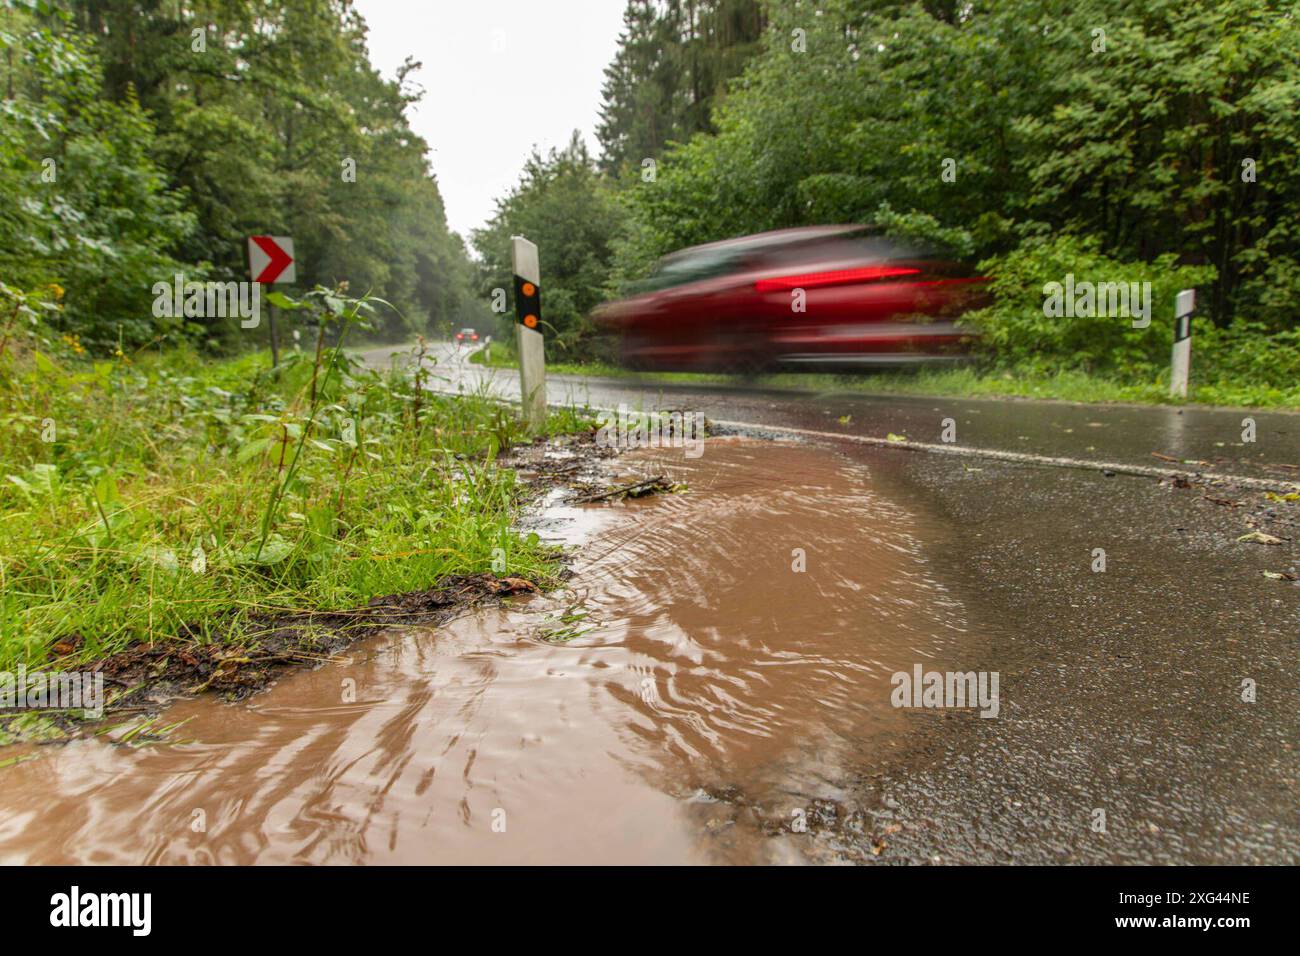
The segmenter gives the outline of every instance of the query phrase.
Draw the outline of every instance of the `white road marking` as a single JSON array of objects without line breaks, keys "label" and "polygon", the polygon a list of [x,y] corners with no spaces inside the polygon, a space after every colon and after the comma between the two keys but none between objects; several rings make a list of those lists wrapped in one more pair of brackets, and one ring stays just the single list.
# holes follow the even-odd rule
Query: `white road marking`
[{"label": "white road marking", "polygon": [[[832,432],[777,425],[710,418],[710,422],[731,429],[847,442],[865,445],[1002,461],[1011,463],[1093,471],[1106,471],[1124,475],[1165,479],[1196,474],[1204,481],[1217,484],[1227,483],[1258,490],[1288,492],[1300,492],[1300,481],[1208,472],[1194,472],[1191,467],[1180,469],[1042,455],[952,444],[930,443]],[[451,396],[461,395],[460,391],[429,387],[432,391]],[[616,413],[617,409],[589,404],[591,411]],[[572,403],[548,402],[548,408],[570,408]],[[518,400],[488,396],[503,403],[518,404]]]}]

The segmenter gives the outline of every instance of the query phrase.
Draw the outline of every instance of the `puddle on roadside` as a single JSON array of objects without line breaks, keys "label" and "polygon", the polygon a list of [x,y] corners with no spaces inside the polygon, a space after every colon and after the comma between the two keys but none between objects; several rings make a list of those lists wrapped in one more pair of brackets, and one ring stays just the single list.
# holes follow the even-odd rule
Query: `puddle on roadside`
[{"label": "puddle on roadside", "polygon": [[[610,505],[549,508],[538,526],[544,537],[580,546],[566,591],[468,615],[442,628],[382,634],[350,649],[351,663],[289,674],[268,691],[236,706],[205,698],[170,707],[167,722],[190,718],[180,733],[189,743],[116,748],[91,739],[46,749],[40,758],[0,771],[0,863],[285,863],[671,863],[799,861],[799,837],[763,833],[815,799],[840,799],[852,769],[882,759],[907,736],[907,714],[889,706],[890,674],[915,664],[963,664],[970,649],[962,609],[935,579],[925,558],[942,529],[877,491],[867,470],[827,448],[716,438],[698,460],[670,450],[629,453],[610,465],[622,473],[667,474],[689,491]],[[808,570],[793,571],[800,548]]]}]

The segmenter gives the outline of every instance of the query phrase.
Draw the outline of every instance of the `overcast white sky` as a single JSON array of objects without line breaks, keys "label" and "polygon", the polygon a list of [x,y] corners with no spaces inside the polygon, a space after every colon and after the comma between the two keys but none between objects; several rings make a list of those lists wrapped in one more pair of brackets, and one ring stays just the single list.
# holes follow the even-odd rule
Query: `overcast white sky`
[{"label": "overcast white sky", "polygon": [[449,226],[468,240],[470,230],[483,224],[494,211],[494,200],[512,187],[533,144],[545,149],[566,144],[573,129],[582,131],[594,156],[599,152],[593,132],[598,119],[603,69],[614,56],[625,0],[356,0],[355,6],[368,22],[371,62],[389,79],[408,54],[424,64],[415,77],[427,93],[411,113],[412,127],[431,145],[430,161],[446,203]]}]

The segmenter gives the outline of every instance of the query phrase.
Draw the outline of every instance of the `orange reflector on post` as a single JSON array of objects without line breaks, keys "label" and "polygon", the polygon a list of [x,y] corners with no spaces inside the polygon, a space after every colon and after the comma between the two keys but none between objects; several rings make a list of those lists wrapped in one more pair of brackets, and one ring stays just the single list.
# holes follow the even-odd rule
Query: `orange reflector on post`
[{"label": "orange reflector on post", "polygon": [[515,303],[515,312],[516,322],[526,328],[542,334],[541,322],[540,281],[532,276],[522,276],[516,273],[514,277]]}]

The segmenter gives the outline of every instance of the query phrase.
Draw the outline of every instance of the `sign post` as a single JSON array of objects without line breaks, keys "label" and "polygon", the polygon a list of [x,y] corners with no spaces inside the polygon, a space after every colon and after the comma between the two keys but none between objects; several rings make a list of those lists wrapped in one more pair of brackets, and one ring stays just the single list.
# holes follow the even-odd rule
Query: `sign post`
[{"label": "sign post", "polygon": [[[288,236],[249,236],[248,243],[248,259],[252,281],[259,284],[292,283],[296,281],[296,264],[293,240]],[[273,367],[278,366],[278,337],[276,325],[276,309],[268,304],[268,325]]]},{"label": "sign post", "polygon": [[1190,367],[1191,331],[1191,322],[1195,306],[1195,289],[1181,290],[1176,297],[1174,342],[1172,349],[1170,391],[1171,395],[1185,399],[1187,395]]},{"label": "sign post", "polygon": [[520,367],[521,397],[524,420],[533,432],[544,429],[546,417],[546,400],[544,342],[540,303],[540,271],[537,245],[521,236],[513,236],[512,243],[517,340]]}]

